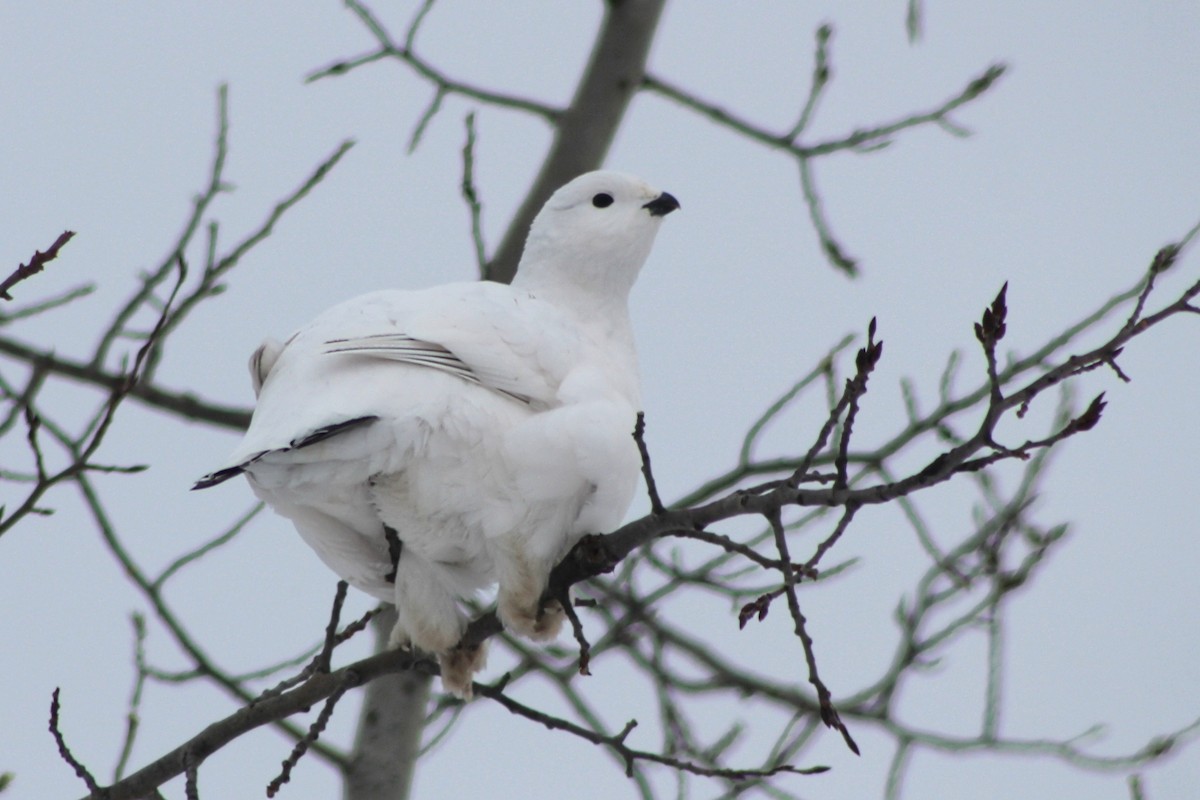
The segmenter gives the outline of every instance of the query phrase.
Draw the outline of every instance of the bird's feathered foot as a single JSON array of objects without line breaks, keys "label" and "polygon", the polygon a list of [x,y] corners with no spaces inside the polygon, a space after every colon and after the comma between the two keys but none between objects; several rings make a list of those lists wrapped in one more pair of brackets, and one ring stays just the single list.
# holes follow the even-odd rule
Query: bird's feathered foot
[{"label": "bird's feathered foot", "polygon": [[448,651],[438,655],[443,685],[446,691],[464,700],[469,700],[472,696],[473,675],[484,668],[487,658],[487,647],[485,643],[473,645],[457,645]]}]

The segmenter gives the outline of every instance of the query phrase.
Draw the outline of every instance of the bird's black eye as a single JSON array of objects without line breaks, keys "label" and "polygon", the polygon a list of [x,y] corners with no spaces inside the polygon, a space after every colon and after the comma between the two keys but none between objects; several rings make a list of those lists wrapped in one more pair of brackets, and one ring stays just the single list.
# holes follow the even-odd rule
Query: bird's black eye
[{"label": "bird's black eye", "polygon": [[613,204],[614,199],[609,193],[598,193],[592,199],[592,205],[598,208],[605,208]]}]

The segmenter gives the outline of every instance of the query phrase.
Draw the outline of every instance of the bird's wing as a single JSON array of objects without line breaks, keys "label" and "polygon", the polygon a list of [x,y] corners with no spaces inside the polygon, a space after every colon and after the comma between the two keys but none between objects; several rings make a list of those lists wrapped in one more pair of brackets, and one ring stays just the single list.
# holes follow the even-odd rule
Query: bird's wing
[{"label": "bird's wing", "polygon": [[447,348],[435,342],[416,338],[404,333],[380,333],[357,337],[330,340],[325,352],[331,354],[353,354],[433,369],[458,377],[470,383],[486,387],[527,405],[534,405],[534,398],[503,388],[506,384],[515,386],[516,381],[505,381],[503,377],[492,374],[488,363],[477,364],[477,370]]},{"label": "bird's wing", "polygon": [[[499,283],[449,284],[415,292],[392,291],[371,293],[331,308],[293,336],[280,351],[268,346],[252,373],[263,382],[251,426],[225,467],[199,480],[196,489],[217,484],[257,463],[284,466],[327,465],[348,482],[366,480],[370,475],[400,469],[406,454],[453,395],[474,392],[472,403],[517,403],[536,410],[554,405],[559,386],[581,348],[578,331],[556,311]],[[309,471],[312,480],[325,473]]]},{"label": "bird's wing", "polygon": [[404,332],[421,341],[432,343],[452,353],[482,386],[523,399],[535,409],[555,405],[560,384],[584,355],[586,347],[578,325],[556,308],[508,286],[487,282],[470,283],[471,291],[455,296],[448,302],[431,305],[412,318]]}]

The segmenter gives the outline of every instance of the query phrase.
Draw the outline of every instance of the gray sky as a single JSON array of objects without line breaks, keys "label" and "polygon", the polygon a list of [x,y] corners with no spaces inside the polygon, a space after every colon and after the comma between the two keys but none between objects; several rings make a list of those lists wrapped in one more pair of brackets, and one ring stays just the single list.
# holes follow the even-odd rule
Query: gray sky
[{"label": "gray sky", "polygon": [[[822,262],[791,163],[650,94],[638,97],[606,165],[638,174],[680,198],[636,289],[634,307],[651,447],[662,494],[670,499],[732,465],[747,424],[836,341],[877,315],[887,347],[864,407],[859,445],[882,439],[903,419],[897,381],[907,375],[930,403],[949,351],[964,349],[963,386],[983,374],[970,326],[1004,281],[1009,281],[1009,348],[1025,353],[1138,278],[1155,251],[1200,220],[1200,5],[1186,2],[1124,3],[1053,0],[985,4],[926,1],[925,39],[906,43],[903,2],[741,3],[691,0],[669,6],[649,65],[653,72],[770,127],[790,125],[807,90],[813,29],[832,21],[835,77],[808,137],[819,140],[937,106],[996,60],[1011,68],[991,94],[953,117],[976,135],[957,139],[934,127],[908,132],[877,154],[838,154],[815,167],[832,226],[864,275],[850,282]],[[22,301],[94,280],[97,294],[69,309],[4,332],[81,356],[138,277],[169,249],[210,166],[218,83],[230,83],[230,192],[213,206],[223,242],[236,241],[346,137],[359,142],[338,168],[232,276],[228,292],[190,318],[159,373],[162,383],[242,406],[252,400],[244,360],[265,334],[284,335],[333,301],[379,287],[416,287],[475,275],[466,211],[457,193],[466,101],[450,98],[413,156],[404,146],[432,91],[395,63],[380,63],[340,79],[302,84],[311,70],[372,47],[360,23],[338,3],[40,3],[0,5],[0,252],[3,274],[69,227],[79,233],[45,274],[19,288]],[[1062,446],[1036,515],[1043,523],[1072,522],[1072,539],[1037,582],[1012,601],[1005,733],[1028,738],[1067,738],[1105,722],[1097,752],[1127,752],[1200,716],[1200,556],[1194,519],[1197,320],[1177,319],[1133,344],[1120,361],[1132,384],[1096,372],[1078,387],[1081,400],[1105,389],[1110,404],[1100,427]],[[0,771],[14,771],[13,798],[69,797],[84,793],[44,730],[51,690],[63,688],[63,727],[77,755],[105,775],[115,760],[132,676],[129,612],[144,610],[67,488],[47,498],[56,515],[24,524],[1,540]],[[170,597],[228,669],[252,668],[303,649],[324,623],[335,580],[280,519],[265,516],[233,546],[180,577]],[[153,569],[227,525],[253,500],[242,484],[189,494],[190,481],[222,462],[235,437],[180,425],[128,406],[101,453],[103,462],[151,464],[147,474],[99,480],[130,547]],[[459,79],[563,104],[587,54],[601,5],[523,1],[494,6],[446,0],[434,9],[420,42],[423,55]],[[518,775],[524,796],[608,797],[631,791],[621,772],[604,753],[481,703],[418,771],[417,796],[489,796],[499,773]],[[852,579],[806,596],[824,676],[837,695],[857,690],[891,653],[893,604],[919,564],[911,535],[891,516],[859,520],[841,554],[866,559]],[[1121,777],[1078,773],[1048,759],[918,757],[907,797],[1127,797]],[[549,132],[539,121],[488,108],[479,111],[477,165],[487,241],[494,246],[544,154]],[[906,720],[968,736],[979,715],[982,637],[906,688]],[[232,707],[212,688],[151,686],[134,766],[174,746]],[[859,729],[859,760],[829,736],[805,762],[832,764],[834,772],[787,785],[827,799],[878,796],[890,753],[888,740]],[[281,737],[260,731],[208,761],[201,772],[202,797],[257,796],[288,749]],[[738,636],[735,615],[720,607],[701,620],[717,648],[791,646],[783,618]],[[920,499],[949,540],[968,524],[973,494],[963,482]],[[1195,747],[1149,773],[1149,797],[1180,797],[1200,783]],[[811,406],[777,424],[763,452],[794,453],[806,448],[822,419]],[[638,712],[615,673],[588,678],[615,728]],[[331,797],[338,781],[313,759],[301,763],[283,797]],[[164,632],[153,627],[147,647],[156,666],[183,667]],[[1160,299],[1197,278],[1200,256],[1190,255],[1165,279]],[[1049,397],[1026,424],[1002,428],[1014,443],[1042,434]],[[347,742],[356,715],[344,704],[327,736]],[[713,731],[754,709],[713,708]],[[82,417],[78,392],[60,392],[62,415]],[[379,13],[399,32],[413,3]],[[10,436],[0,462],[16,459],[22,442]]]}]

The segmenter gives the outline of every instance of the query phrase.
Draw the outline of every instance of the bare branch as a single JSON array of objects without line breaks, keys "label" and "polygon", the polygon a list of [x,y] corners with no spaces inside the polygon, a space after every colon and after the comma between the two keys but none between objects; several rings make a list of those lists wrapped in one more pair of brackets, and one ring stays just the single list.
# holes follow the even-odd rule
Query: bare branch
[{"label": "bare branch", "polygon": [[[281,772],[267,786],[266,793],[268,797],[274,797],[282,785],[290,781],[291,771],[325,729],[337,703],[349,687],[358,683],[353,673],[347,673],[346,684],[337,686],[326,699],[317,719],[313,722],[304,738],[297,742],[289,756],[284,760]],[[339,586],[343,588],[343,597],[345,582],[339,582]]]},{"label": "bare branch", "polygon": [[74,231],[65,231],[57,237],[54,243],[45,251],[35,251],[28,264],[21,264],[11,275],[0,282],[0,298],[7,300],[12,300],[9,290],[18,283],[31,277],[44,269],[45,264],[57,257],[60,249],[76,235]]},{"label": "bare branch", "polygon": [[785,137],[790,141],[796,140],[807,128],[811,121],[817,105],[832,76],[832,69],[829,56],[829,45],[833,32],[832,25],[824,24],[817,29],[815,36],[816,43],[814,55],[814,64],[809,93],[796,123]]},{"label": "bare branch", "polygon": [[[87,509],[103,540],[132,583],[147,599],[158,617],[193,664],[198,674],[210,679],[241,703],[250,703],[255,696],[235,680],[221,670],[188,631],[163,596],[134,560],[120,539],[93,485],[84,473],[74,477]],[[322,757],[339,765],[344,760],[341,755],[323,746],[317,745]],[[294,726],[281,722],[278,727],[294,739],[299,740],[304,734]]]},{"label": "bare branch", "polygon": [[805,768],[782,765],[768,770],[738,769],[715,769],[655,753],[628,748],[625,741],[636,726],[636,720],[632,720],[618,733],[611,735],[603,735],[521,704],[504,693],[503,689],[506,681],[502,680],[497,687],[475,684],[476,693],[494,700],[513,713],[539,723],[550,729],[565,731],[594,744],[604,746],[614,751],[625,761],[627,773],[631,775],[634,762],[641,760],[660,764],[699,776],[728,778],[739,781],[785,773],[807,775],[818,774],[828,771],[828,767],[820,766]]},{"label": "bare branch", "polygon": [[60,757],[73,769],[75,773],[86,785],[89,791],[97,795],[100,791],[100,787],[88,769],[73,756],[65,742],[59,727],[59,699],[60,689],[56,687],[52,694],[52,700],[50,708],[49,729],[56,743]]},{"label": "bare branch", "polygon": [[126,729],[120,754],[114,770],[114,780],[119,780],[124,775],[140,725],[140,706],[148,672],[146,665],[145,650],[146,629],[144,616],[135,612],[131,617],[134,630],[134,657],[135,679],[126,716]]},{"label": "bare branch", "polygon": [[711,121],[761,145],[784,151],[797,162],[802,196],[823,251],[832,265],[852,277],[858,273],[858,264],[846,252],[832,232],[813,178],[811,160],[833,153],[846,150],[871,152],[889,144],[895,135],[905,130],[928,124],[938,124],[956,135],[963,135],[966,131],[950,122],[949,115],[958,108],[976,99],[993,86],[1005,70],[1004,65],[993,65],[967,84],[961,92],[930,111],[912,114],[901,119],[854,131],[840,138],[809,145],[799,143],[798,138],[808,127],[814,115],[817,103],[831,76],[827,46],[832,32],[830,26],[818,28],[813,78],[808,95],[797,122],[787,131],[776,132],[705,100],[657,76],[646,75],[643,82],[644,88],[678,103]]},{"label": "bare branch", "polygon": [[471,235],[480,276],[486,276],[486,251],[483,239],[481,219],[482,209],[474,179],[475,113],[471,112],[465,117],[466,139],[462,150],[463,170],[461,185],[461,193],[469,208],[471,223]]},{"label": "bare branch", "polygon": [[[779,509],[773,509],[767,516],[775,536],[775,541],[783,564],[784,590],[790,613],[794,623],[794,633],[801,641],[808,669],[808,681],[816,690],[822,722],[828,727],[838,730],[851,751],[859,756],[860,750],[833,704],[831,693],[819,676],[812,638],[807,630],[807,621],[800,608],[795,588],[795,579],[790,567],[790,558],[786,537]],[[848,514],[853,515],[848,508]]]},{"label": "bare branch", "polygon": [[344,75],[362,66],[389,58],[394,58],[409,66],[424,79],[434,84],[439,93],[460,95],[483,103],[530,113],[553,122],[560,112],[552,107],[521,97],[488,90],[450,78],[415,53],[414,49],[417,30],[432,6],[432,2],[425,2],[411,23],[404,45],[398,45],[368,7],[357,0],[346,0],[345,4],[362,22],[377,42],[377,48],[365,54],[330,64],[309,74],[304,80],[309,83],[325,78]]},{"label": "bare branch", "polygon": [[801,156],[798,160],[798,165],[802,195],[814,229],[818,236],[821,248],[832,265],[843,272],[849,277],[856,277],[859,273],[858,263],[855,259],[847,255],[833,233],[824,211],[822,202],[816,188],[812,173],[811,158]]},{"label": "bare branch", "polygon": [[944,119],[954,110],[976,99],[990,89],[1006,70],[1005,64],[994,64],[970,81],[964,89],[932,110],[913,114],[897,120],[854,131],[841,137],[810,145],[799,145],[784,133],[776,133],[709,102],[703,100],[655,75],[646,75],[645,88],[672,100],[697,113],[714,123],[732,130],[754,141],[772,148],[783,150],[798,158],[822,156],[833,152],[875,147],[902,131]]},{"label": "bare branch", "polygon": [[176,558],[151,582],[151,587],[156,590],[161,590],[163,586],[173,575],[186,566],[229,542],[243,530],[247,524],[261,512],[265,506],[262,502],[258,502],[228,529],[203,545]]},{"label": "bare branch", "polygon": [[68,304],[77,299],[88,296],[94,292],[95,284],[84,284],[61,294],[20,308],[5,312],[0,312],[0,328],[21,319],[29,318]]},{"label": "bare branch", "polygon": [[326,628],[323,646],[316,658],[317,671],[326,672],[330,670],[331,659],[333,650],[338,642],[338,627],[341,613],[348,590],[348,582],[339,579],[337,586],[328,624]]},{"label": "bare branch", "polygon": [[[165,320],[163,334],[169,333],[178,327],[195,307],[221,291],[220,280],[229,272],[255,247],[271,235],[275,226],[285,213],[307,196],[329,173],[355,144],[354,140],[344,140],[330,155],[320,162],[300,185],[277,203],[262,223],[223,256],[206,264],[197,284],[183,295],[174,311]],[[152,377],[160,356],[160,348],[154,347],[146,374]],[[215,257],[215,240],[210,248],[210,259]],[[176,250],[181,252],[185,244],[181,241]]]},{"label": "bare branch", "polygon": [[[185,419],[190,419],[233,430],[243,430],[249,425],[250,409],[224,405],[200,398],[190,392],[177,392],[161,388],[151,383],[140,382],[129,390],[128,396],[149,406],[167,411]],[[40,368],[47,374],[59,376],[111,391],[120,385],[126,379],[122,374],[60,356],[49,350],[40,350],[12,339],[0,337],[0,352]]]},{"label": "bare branch", "polygon": [[406,669],[420,669],[427,672],[437,670],[432,662],[419,660],[410,653],[393,650],[375,655],[329,673],[318,673],[296,689],[240,709],[224,719],[212,724],[183,744],[136,772],[91,796],[92,800],[135,800],[151,790],[184,773],[186,760],[197,765],[230,742],[248,732],[264,725],[280,721],[331,697],[336,692],[341,693],[383,675]]},{"label": "bare branch", "polygon": [[910,43],[915,43],[921,39],[923,30],[923,22],[924,14],[921,0],[908,0],[906,12],[906,18],[905,22],[906,32]]},{"label": "bare branch", "polygon": [[169,278],[176,263],[183,258],[187,247],[199,226],[208,208],[220,193],[229,190],[224,181],[224,168],[228,150],[228,95],[227,86],[223,84],[218,88],[217,109],[217,133],[214,148],[214,155],[207,186],[194,200],[192,211],[187,219],[174,247],[152,272],[144,276],[141,288],[126,303],[118,312],[97,344],[90,365],[97,369],[103,368],[111,349],[138,311],[148,304],[158,286]]},{"label": "bare branch", "polygon": [[749,427],[738,456],[738,464],[749,465],[752,459],[754,446],[765,427],[819,377],[830,370],[833,362],[854,340],[854,335],[850,334],[845,336],[835,345],[828,352],[815,367],[803,376],[765,410]]},{"label": "bare branch", "polygon": [[638,411],[633,437],[637,445],[641,459],[642,470],[651,505],[651,513],[655,515],[663,513],[665,509],[658,492],[656,483],[653,476],[648,449],[644,439],[645,427],[645,417],[643,412]]}]

